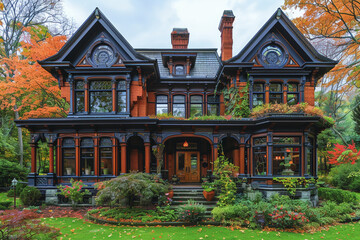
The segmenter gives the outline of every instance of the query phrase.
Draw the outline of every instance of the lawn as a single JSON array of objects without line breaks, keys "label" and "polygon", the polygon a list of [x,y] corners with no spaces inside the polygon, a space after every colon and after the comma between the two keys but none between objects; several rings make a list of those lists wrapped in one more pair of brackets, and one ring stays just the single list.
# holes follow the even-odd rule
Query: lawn
[{"label": "lawn", "polygon": [[60,228],[62,234],[60,239],[108,239],[177,239],[175,240],[185,239],[189,240],[196,239],[207,239],[211,240],[222,239],[231,239],[235,240],[242,239],[266,240],[277,239],[305,240],[318,239],[325,239],[334,240],[339,239],[343,240],[348,239],[355,240],[360,239],[360,223],[347,224],[331,227],[327,232],[326,230],[312,234],[306,233],[269,232],[257,230],[237,229],[232,230],[231,228],[208,226],[186,227],[124,227],[104,225],[100,225],[85,221],[81,219],[69,218],[47,218],[43,220],[50,225]]},{"label": "lawn", "polygon": [[[9,197],[7,196],[7,192],[3,192],[1,193],[0,194],[0,202],[12,202],[12,203],[14,202],[14,198],[13,197]],[[21,201],[18,197],[16,200],[16,205],[18,208],[21,204]],[[13,206],[12,204],[11,206]]]}]

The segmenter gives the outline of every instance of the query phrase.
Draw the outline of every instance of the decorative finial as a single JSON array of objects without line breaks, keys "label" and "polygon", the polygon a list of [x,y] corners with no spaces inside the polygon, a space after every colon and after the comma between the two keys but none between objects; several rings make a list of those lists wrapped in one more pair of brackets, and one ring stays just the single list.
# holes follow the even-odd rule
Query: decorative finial
[{"label": "decorative finial", "polygon": [[282,12],[280,8],[278,8],[276,15],[276,19],[280,19]]},{"label": "decorative finial", "polygon": [[97,7],[95,10],[95,16],[98,20],[100,17],[99,9]]}]

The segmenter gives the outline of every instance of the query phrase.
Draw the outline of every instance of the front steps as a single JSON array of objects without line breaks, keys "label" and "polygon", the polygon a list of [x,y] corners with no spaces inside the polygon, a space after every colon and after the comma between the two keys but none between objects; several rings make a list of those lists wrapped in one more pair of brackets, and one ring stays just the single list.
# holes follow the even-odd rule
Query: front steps
[{"label": "front steps", "polygon": [[212,218],[211,210],[216,206],[217,201],[216,197],[213,201],[206,201],[206,200],[203,195],[203,189],[201,186],[193,185],[195,186],[179,185],[173,185],[174,196],[173,199],[171,207],[172,208],[176,209],[178,206],[186,204],[188,200],[192,199],[193,200],[198,203],[203,204],[206,208],[205,217],[206,219],[211,218]]}]

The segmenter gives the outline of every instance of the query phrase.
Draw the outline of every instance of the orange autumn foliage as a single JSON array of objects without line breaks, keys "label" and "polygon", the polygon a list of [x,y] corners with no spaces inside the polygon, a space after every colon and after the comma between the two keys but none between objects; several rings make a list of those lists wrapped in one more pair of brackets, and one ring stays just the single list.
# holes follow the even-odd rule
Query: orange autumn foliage
[{"label": "orange autumn foliage", "polygon": [[42,60],[57,53],[66,41],[66,36],[59,36],[53,37],[47,34],[45,40],[41,41],[34,28],[27,28],[24,35],[27,36],[22,43],[18,54],[13,54],[10,58],[1,58],[0,63],[4,70],[6,78],[0,80],[0,109],[15,109],[15,105],[22,119],[46,117],[60,117],[66,115],[66,103],[61,97],[57,79],[41,67],[37,61]]},{"label": "orange autumn foliage", "polygon": [[[360,84],[359,76],[360,72],[359,52],[360,42],[360,33],[359,29],[360,25],[360,2],[356,1],[342,0],[285,0],[283,8],[302,12],[301,16],[292,20],[302,33],[310,40],[324,40],[323,44],[330,43],[335,50],[336,57],[339,62],[327,75],[328,80],[326,83],[327,86],[333,85],[340,81],[344,80],[353,87],[355,83]],[[344,87],[342,91],[349,91],[349,88]]]}]

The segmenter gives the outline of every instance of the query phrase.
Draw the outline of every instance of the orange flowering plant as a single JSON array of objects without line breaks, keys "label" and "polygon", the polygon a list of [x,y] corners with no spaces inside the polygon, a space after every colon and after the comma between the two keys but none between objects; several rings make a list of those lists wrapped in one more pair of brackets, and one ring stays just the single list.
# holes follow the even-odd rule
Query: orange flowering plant
[{"label": "orange flowering plant", "polygon": [[71,186],[65,185],[67,186],[58,186],[58,188],[60,191],[60,193],[59,194],[64,196],[65,198],[69,198],[72,202],[73,207],[75,207],[77,203],[82,202],[83,198],[83,196],[90,193],[87,189],[83,190],[82,188],[86,185],[80,180],[81,181],[76,181],[73,179],[70,180]]},{"label": "orange flowering plant", "polygon": [[347,146],[338,144],[334,144],[336,145],[332,151],[328,151],[328,153],[331,157],[329,159],[329,164],[340,165],[346,163],[356,164],[355,163],[356,161],[360,159],[360,151],[356,149],[354,141],[353,143]]}]

